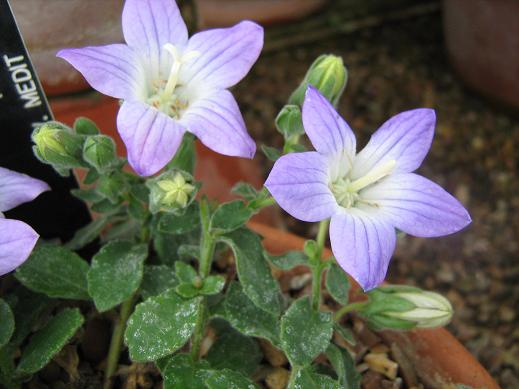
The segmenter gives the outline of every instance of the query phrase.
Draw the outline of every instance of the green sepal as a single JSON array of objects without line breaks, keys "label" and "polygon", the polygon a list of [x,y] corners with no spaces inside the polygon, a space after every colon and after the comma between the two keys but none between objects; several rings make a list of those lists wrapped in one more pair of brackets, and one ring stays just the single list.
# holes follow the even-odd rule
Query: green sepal
[{"label": "green sepal", "polygon": [[100,133],[100,131],[94,121],[85,117],[78,117],[75,121],[73,125],[73,127],[76,133],[82,135],[96,135]]}]

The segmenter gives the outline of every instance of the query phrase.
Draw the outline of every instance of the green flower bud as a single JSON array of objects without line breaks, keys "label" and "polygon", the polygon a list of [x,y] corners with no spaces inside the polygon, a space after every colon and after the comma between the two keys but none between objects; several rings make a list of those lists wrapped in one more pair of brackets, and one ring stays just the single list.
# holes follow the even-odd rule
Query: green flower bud
[{"label": "green flower bud", "polygon": [[146,184],[150,190],[150,212],[157,213],[161,211],[168,212],[176,212],[187,207],[194,198],[197,188],[193,183],[192,177],[187,173],[179,171],[169,171],[153,179],[148,180]]},{"label": "green flower bud", "polygon": [[347,81],[347,70],[343,62],[342,58],[334,55],[322,55],[316,59],[307,72],[303,81],[290,97],[289,103],[301,106],[303,103],[308,84],[312,85],[336,107],[345,88]]},{"label": "green flower bud", "polygon": [[112,138],[104,135],[96,135],[87,137],[83,147],[83,156],[84,160],[94,167],[99,173],[105,173],[111,170],[117,161],[115,143]]},{"label": "green flower bud", "polygon": [[444,326],[451,320],[453,313],[453,309],[449,301],[439,294],[432,292],[422,290],[418,288],[403,286],[383,286],[367,293],[369,297],[369,302],[358,312],[365,318],[372,327],[378,330],[383,329],[405,330],[416,328],[432,328]]},{"label": "green flower bud", "polygon": [[32,134],[32,139],[35,144],[33,148],[36,155],[42,162],[53,165],[55,169],[60,170],[83,166],[82,152],[84,137],[73,133],[72,130],[59,123],[53,122],[49,122],[34,130]]},{"label": "green flower bud", "polygon": [[303,127],[301,109],[296,105],[285,105],[276,118],[275,124],[278,131],[284,136],[285,140],[289,140],[292,143],[297,143],[299,136],[304,134],[305,132]]}]

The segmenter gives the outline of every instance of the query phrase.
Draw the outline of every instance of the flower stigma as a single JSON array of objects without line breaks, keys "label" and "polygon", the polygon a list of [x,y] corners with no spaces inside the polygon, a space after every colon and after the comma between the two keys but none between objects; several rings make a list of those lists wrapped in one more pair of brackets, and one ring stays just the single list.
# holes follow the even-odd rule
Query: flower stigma
[{"label": "flower stigma", "polygon": [[355,180],[353,180],[347,176],[339,178],[330,185],[330,188],[336,199],[339,205],[345,208],[350,208],[355,206],[359,203],[365,203],[372,206],[377,206],[377,204],[371,202],[367,202],[361,199],[359,192],[363,189],[379,181],[390,174],[393,170],[396,164],[396,160],[390,160],[372,169],[365,175]]}]

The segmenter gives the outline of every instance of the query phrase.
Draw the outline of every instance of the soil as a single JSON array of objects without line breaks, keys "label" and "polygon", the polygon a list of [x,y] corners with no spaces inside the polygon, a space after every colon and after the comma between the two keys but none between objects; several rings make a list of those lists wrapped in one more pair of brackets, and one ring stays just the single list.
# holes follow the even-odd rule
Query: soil
[{"label": "soil", "polygon": [[[467,90],[453,72],[446,58],[439,11],[427,15],[316,41],[312,43],[264,54],[245,81],[234,89],[250,132],[260,145],[282,146],[282,139],[273,126],[274,118],[313,60],[322,53],[333,53],[343,57],[349,72],[349,82],[339,107],[340,112],[357,134],[359,147],[365,144],[372,132],[392,115],[404,110],[421,107],[430,107],[436,110],[438,120],[432,149],[418,172],[440,184],[459,199],[470,212],[473,222],[467,229],[452,236],[434,239],[421,239],[402,235],[387,277],[389,282],[416,285],[445,294],[455,306],[456,314],[449,328],[490,372],[503,388],[519,388],[519,292],[518,232],[519,184],[517,180],[519,139],[519,119],[501,107]],[[297,221],[285,214],[281,225],[294,232],[309,237],[315,236],[317,226]],[[267,176],[272,164],[262,156],[257,156]]]}]

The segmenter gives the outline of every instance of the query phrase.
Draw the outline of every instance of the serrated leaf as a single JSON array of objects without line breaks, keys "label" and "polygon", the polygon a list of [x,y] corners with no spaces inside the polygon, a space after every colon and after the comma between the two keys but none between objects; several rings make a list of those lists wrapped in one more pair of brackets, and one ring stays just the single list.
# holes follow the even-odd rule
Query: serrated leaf
[{"label": "serrated leaf", "polygon": [[245,294],[260,308],[275,315],[279,314],[281,310],[280,293],[279,285],[273,277],[270,269],[266,261],[263,256],[263,248],[260,239],[256,234],[249,230],[242,228],[221,237],[221,240],[230,246],[234,253],[236,264],[237,272]]},{"label": "serrated leaf", "polygon": [[183,299],[170,290],[161,295],[150,298],[136,306],[134,313],[130,316],[125,333],[125,342],[128,346],[131,359],[136,362],[153,361],[173,353],[184,345],[191,336],[195,328],[199,305],[202,299],[198,298],[187,300]]},{"label": "serrated leaf", "polygon": [[178,283],[176,278],[174,269],[165,265],[144,265],[143,277],[140,289],[141,296],[145,300],[150,297],[159,295],[167,290],[175,287]]},{"label": "serrated leaf", "polygon": [[225,285],[225,277],[218,275],[212,275],[207,277],[204,281],[201,289],[199,294],[208,296],[213,295],[220,293],[223,289]]},{"label": "serrated leaf", "polygon": [[[109,221],[106,216],[100,216],[85,226],[76,231],[72,239],[65,244],[65,248],[66,247],[71,250],[78,250],[82,248],[93,241],[99,236],[103,229],[107,226]],[[94,206],[92,208],[95,212]]]},{"label": "serrated leaf", "polygon": [[233,231],[241,227],[249,220],[253,213],[245,204],[242,200],[237,200],[222,204],[216,209],[211,218],[210,229],[215,232],[221,234]]},{"label": "serrated leaf", "polygon": [[326,280],[325,282],[326,288],[335,301],[343,305],[348,304],[349,298],[350,283],[347,275],[338,265],[334,263],[329,268],[326,274]]},{"label": "serrated leaf", "polygon": [[209,367],[209,364],[205,361],[201,361],[194,363],[190,355],[184,354],[177,354],[168,359],[161,368],[161,372],[163,379],[163,389],[206,389],[205,382],[207,375],[206,371]]},{"label": "serrated leaf", "polygon": [[276,148],[264,145],[261,145],[261,149],[264,154],[269,160],[274,162],[282,156],[282,152]]},{"label": "serrated leaf", "polygon": [[46,326],[36,333],[31,339],[27,347],[23,350],[21,358],[16,370],[20,374],[32,374],[43,368],[66,344],[81,326],[84,320],[78,308],[71,309],[69,308],[62,311],[48,322]]},{"label": "serrated leaf", "polygon": [[88,264],[75,253],[61,246],[47,245],[41,245],[36,248],[26,262],[16,270],[15,276],[24,286],[36,292],[43,293],[50,297],[70,299],[75,299],[86,300],[90,299],[87,288],[87,273],[89,268]]},{"label": "serrated leaf", "polygon": [[96,307],[99,312],[104,312],[116,306],[129,298],[139,288],[143,275],[143,264],[148,254],[148,248],[146,244],[135,244],[129,241],[112,241],[101,248],[97,254],[93,257],[90,269],[87,274],[88,286],[88,290],[94,301]]},{"label": "serrated leaf", "polygon": [[266,259],[273,265],[283,270],[289,270],[297,266],[302,265],[308,265],[308,256],[304,252],[298,251],[290,251],[281,255],[271,255],[265,252],[264,254]]},{"label": "serrated leaf", "polygon": [[341,389],[342,387],[339,383],[330,377],[326,375],[319,374],[313,371],[311,367],[307,367],[305,368],[299,369],[292,379],[288,386],[292,389]]},{"label": "serrated leaf", "polygon": [[242,374],[236,371],[228,369],[223,369],[225,370],[214,371],[211,375],[205,382],[209,389],[257,389],[258,387],[248,378]]},{"label": "serrated leaf", "polygon": [[243,292],[239,283],[233,282],[229,287],[224,301],[225,319],[236,329],[245,335],[263,338],[268,340],[275,345],[279,345],[279,323],[276,316],[261,309],[254,304]]},{"label": "serrated leaf", "polygon": [[310,364],[318,355],[326,350],[330,342],[333,332],[333,322],[331,313],[317,312],[312,309],[309,297],[307,296],[294,302],[289,308],[281,319],[281,345],[291,363],[292,366],[305,366]]},{"label": "serrated leaf", "polygon": [[355,367],[355,363],[351,355],[345,350],[343,350],[331,343],[326,351],[326,355],[333,367],[337,375],[342,388],[347,389],[359,389],[360,385],[361,377]]},{"label": "serrated leaf", "polygon": [[255,199],[258,195],[258,191],[251,185],[245,182],[238,182],[231,190],[232,193],[240,196],[249,201]]},{"label": "serrated leaf", "polygon": [[13,313],[9,305],[2,299],[0,299],[0,348],[7,344],[14,332],[15,326],[15,321]]},{"label": "serrated leaf", "polygon": [[190,206],[187,207],[185,211],[181,214],[161,213],[157,226],[158,231],[163,233],[179,235],[180,234],[184,234],[192,231],[199,227],[200,222],[199,215],[199,207],[197,202],[193,202]]},{"label": "serrated leaf", "polygon": [[239,333],[231,328],[219,336],[208,352],[206,359],[214,369],[224,369],[226,368],[241,372],[246,375],[252,374],[257,368],[263,356],[259,346],[255,340]]}]

